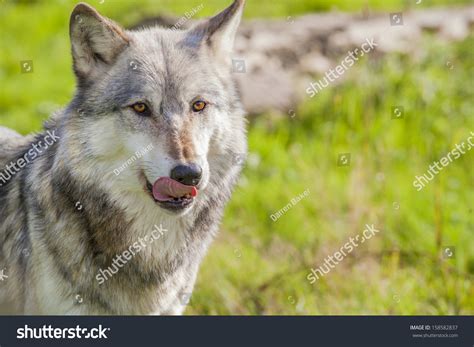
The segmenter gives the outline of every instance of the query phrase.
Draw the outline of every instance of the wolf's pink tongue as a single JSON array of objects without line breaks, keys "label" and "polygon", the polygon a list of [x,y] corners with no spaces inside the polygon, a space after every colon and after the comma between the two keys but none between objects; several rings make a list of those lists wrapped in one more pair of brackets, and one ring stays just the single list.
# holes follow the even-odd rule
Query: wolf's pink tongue
[{"label": "wolf's pink tongue", "polygon": [[184,196],[188,194],[193,197],[195,197],[198,191],[196,187],[192,186],[185,185],[179,182],[168,177],[160,177],[153,185],[153,195],[156,200],[161,201],[168,201],[174,198],[179,198]]}]

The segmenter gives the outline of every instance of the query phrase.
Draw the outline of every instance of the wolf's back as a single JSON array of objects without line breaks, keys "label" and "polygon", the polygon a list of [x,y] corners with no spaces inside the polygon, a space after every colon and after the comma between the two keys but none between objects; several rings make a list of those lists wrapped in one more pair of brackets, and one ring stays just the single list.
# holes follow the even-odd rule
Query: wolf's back
[{"label": "wolf's back", "polygon": [[28,137],[24,137],[12,130],[4,127],[0,127],[0,169],[4,167],[10,161],[12,156],[13,156],[17,149],[29,141]]},{"label": "wolf's back", "polygon": [[[24,137],[12,130],[0,126],[0,173],[4,170],[6,165],[11,162],[19,148],[27,142],[27,137]],[[4,286],[4,290],[0,290],[0,314],[18,314],[17,308],[15,303],[17,299],[12,299],[10,290]],[[4,237],[7,229],[2,225],[6,219],[5,215],[0,213],[0,264],[4,265],[6,261],[5,255],[3,247],[5,243]],[[5,195],[6,190],[2,191],[0,187],[0,210],[1,212],[6,199],[11,198],[7,195]]]}]

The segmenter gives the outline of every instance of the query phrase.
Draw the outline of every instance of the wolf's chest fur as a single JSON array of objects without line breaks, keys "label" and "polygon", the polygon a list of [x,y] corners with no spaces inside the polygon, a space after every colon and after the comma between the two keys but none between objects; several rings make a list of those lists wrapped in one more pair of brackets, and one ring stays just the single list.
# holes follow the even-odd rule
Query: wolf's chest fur
[{"label": "wolf's chest fur", "polygon": [[[0,261],[9,263],[11,272],[9,292],[16,292],[15,303],[24,313],[35,314],[178,314],[185,308],[186,300],[191,294],[199,265],[217,229],[224,205],[230,195],[230,188],[236,178],[235,173],[217,175],[220,182],[212,182],[208,192],[204,192],[192,211],[179,219],[162,211],[147,196],[131,193],[124,196],[105,189],[98,182],[82,181],[75,177],[72,168],[59,165],[58,153],[61,144],[55,144],[7,184],[0,192],[2,223],[0,230],[3,238]],[[114,259],[140,241],[142,246],[128,260],[114,263]],[[162,229],[162,233],[156,233],[158,224]],[[98,280],[99,273],[108,275]],[[219,167],[214,167],[216,173],[220,172]]]}]

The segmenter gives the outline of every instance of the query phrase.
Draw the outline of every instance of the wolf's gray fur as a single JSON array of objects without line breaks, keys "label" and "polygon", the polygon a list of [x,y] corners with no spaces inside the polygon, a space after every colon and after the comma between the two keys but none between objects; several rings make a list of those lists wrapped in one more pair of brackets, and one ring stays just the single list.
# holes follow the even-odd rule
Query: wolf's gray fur
[{"label": "wolf's gray fur", "polygon": [[[231,6],[216,16],[187,31],[147,28],[137,31],[126,31],[85,4],[77,4],[71,16],[70,33],[74,66],[78,88],[71,103],[47,122],[42,133],[25,138],[11,131],[0,129],[0,173],[4,173],[0,194],[0,270],[5,269],[8,278],[0,282],[0,313],[41,314],[180,314],[185,306],[179,299],[192,291],[200,263],[217,231],[219,222],[241,168],[235,162],[235,155],[246,154],[245,124],[244,115],[231,75],[231,49],[245,1],[236,0]],[[196,162],[204,169],[198,196],[188,209],[179,214],[161,209],[146,192],[144,182],[168,175],[173,166],[191,161]],[[110,266],[114,257],[130,247],[139,238],[149,234],[157,224],[167,230],[160,239],[145,247],[106,281],[97,281],[100,270]],[[112,171],[150,143],[153,147],[117,177]],[[147,117],[136,114],[129,106],[138,101],[147,103],[151,112]],[[29,163],[17,172],[7,174],[4,168],[22,158]],[[208,106],[200,113],[193,113],[189,105],[197,98],[205,100]],[[59,138],[51,145],[32,153],[32,146],[45,142],[51,132]]]}]

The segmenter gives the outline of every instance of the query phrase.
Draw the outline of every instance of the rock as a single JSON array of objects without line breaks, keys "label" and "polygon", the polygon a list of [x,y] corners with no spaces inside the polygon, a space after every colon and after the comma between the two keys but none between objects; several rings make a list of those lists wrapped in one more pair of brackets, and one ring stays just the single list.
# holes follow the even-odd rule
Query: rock
[{"label": "rock", "polygon": [[245,74],[236,74],[237,82],[241,93],[242,99],[247,111],[252,114],[275,110],[281,111],[286,113],[295,100],[295,89],[293,86],[294,77],[280,67],[275,64],[268,64],[268,67],[246,72]]},{"label": "rock", "polygon": [[445,22],[441,29],[440,33],[440,37],[448,41],[456,41],[461,40],[467,37],[469,33],[469,26],[467,21],[461,21],[454,19],[450,19]]},{"label": "rock", "polygon": [[302,57],[300,64],[300,72],[304,74],[312,74],[310,75],[318,74],[322,75],[331,68],[332,64],[331,60],[324,56],[318,51],[314,51]]}]

